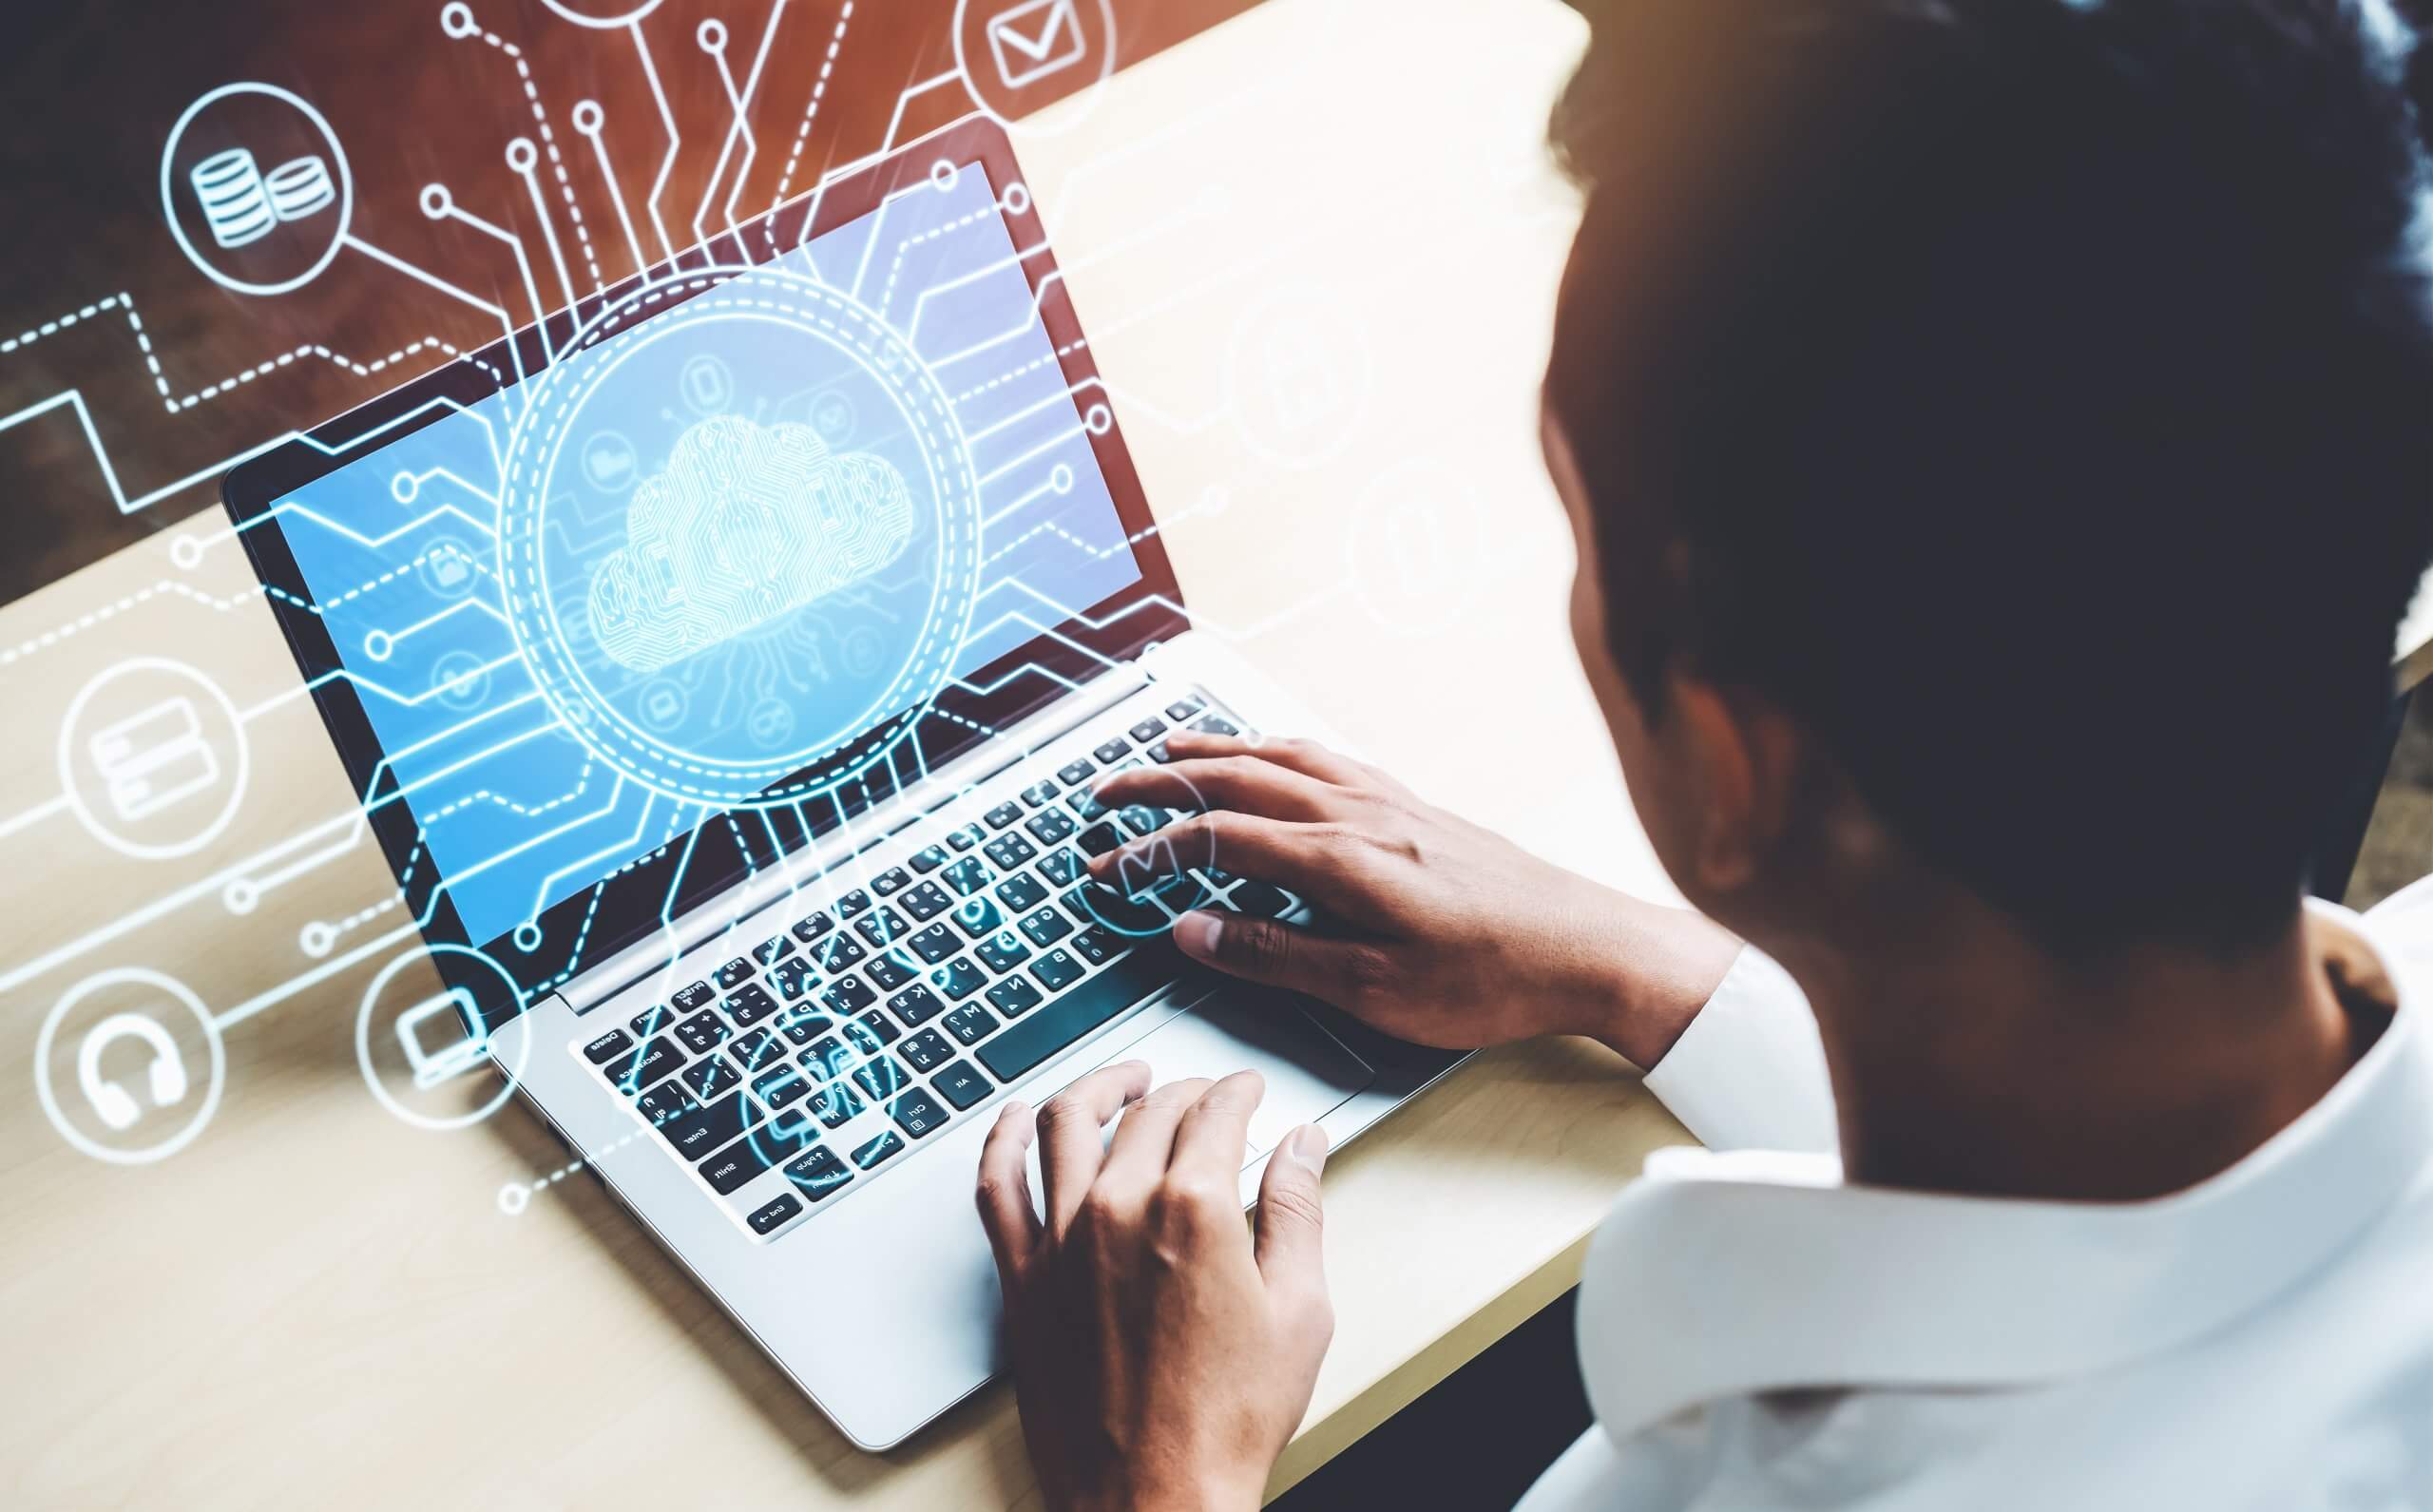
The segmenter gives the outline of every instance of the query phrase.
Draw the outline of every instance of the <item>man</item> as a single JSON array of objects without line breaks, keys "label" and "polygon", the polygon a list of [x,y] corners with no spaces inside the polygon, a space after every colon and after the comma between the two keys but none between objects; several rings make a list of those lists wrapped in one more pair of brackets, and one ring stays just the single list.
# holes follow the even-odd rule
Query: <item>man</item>
[{"label": "man", "polygon": [[[1309,745],[1177,737],[1178,767],[1217,808],[1199,819],[1227,868],[1291,885],[1321,906],[1323,930],[1197,914],[1175,929],[1187,953],[1250,979],[1309,990],[1391,1032],[1446,1046],[1593,1033],[1630,1058],[1710,1150],[1669,1152],[1622,1197],[1590,1254],[1580,1299],[1582,1363],[1600,1421],[1530,1494],[1529,1507],[2433,1506],[2433,1050],[2374,926],[2303,899],[2307,856],[2383,728],[2395,627],[2433,550],[2433,332],[2418,208],[2427,179],[2399,71],[2406,38],[2380,0],[1611,0],[1555,122],[1558,150],[1587,191],[1545,387],[1545,451],[1579,545],[1573,630],[1648,835],[1696,915],[1653,909],[1550,869],[1357,763]],[[1254,1235],[1234,1209],[1254,1076],[1151,1089],[1137,1063],[1094,1073],[1039,1112],[1008,1107],[982,1157],[979,1201],[1000,1262],[1025,1432],[1052,1507],[1251,1507],[1304,1409],[1330,1329],[1318,1244],[1322,1139],[1300,1130],[1269,1164]],[[1046,1191],[1036,1218],[1023,1163],[1036,1130]],[[1107,782],[1108,803],[1144,794],[1147,773]]]}]

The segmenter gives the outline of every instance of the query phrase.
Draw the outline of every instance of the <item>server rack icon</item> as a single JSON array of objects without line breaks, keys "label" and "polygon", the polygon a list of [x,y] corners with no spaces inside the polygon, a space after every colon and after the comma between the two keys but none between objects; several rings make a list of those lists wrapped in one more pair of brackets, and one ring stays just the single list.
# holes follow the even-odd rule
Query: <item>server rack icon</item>
[{"label": "server rack icon", "polygon": [[195,705],[180,696],[157,703],[91,736],[86,745],[102,779],[112,809],[120,820],[133,823],[170,808],[218,783],[221,772],[217,757],[202,737]]}]

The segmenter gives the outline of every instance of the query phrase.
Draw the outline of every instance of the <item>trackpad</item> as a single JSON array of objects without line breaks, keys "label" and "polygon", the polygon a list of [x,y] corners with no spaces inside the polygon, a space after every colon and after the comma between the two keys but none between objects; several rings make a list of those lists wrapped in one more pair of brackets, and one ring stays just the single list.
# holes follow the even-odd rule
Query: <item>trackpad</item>
[{"label": "trackpad", "polygon": [[1257,1069],[1266,1080],[1265,1095],[1250,1124],[1246,1166],[1271,1151],[1294,1127],[1316,1120],[1368,1086],[1376,1074],[1287,998],[1244,1001],[1234,991],[1221,992],[1108,1054],[1103,1064],[1140,1059],[1150,1066],[1152,1086],[1193,1078],[1216,1080],[1244,1069]]}]

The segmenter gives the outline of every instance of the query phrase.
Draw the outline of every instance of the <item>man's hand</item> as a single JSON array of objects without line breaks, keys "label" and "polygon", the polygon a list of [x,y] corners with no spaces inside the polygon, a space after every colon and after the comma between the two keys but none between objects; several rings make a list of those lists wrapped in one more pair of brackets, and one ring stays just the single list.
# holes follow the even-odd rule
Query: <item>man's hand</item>
[{"label": "man's hand", "polygon": [[[1168,737],[1172,763],[1117,774],[1098,787],[1104,805],[1171,803],[1178,775],[1205,800],[1210,812],[1178,819],[1158,836],[1181,854],[1212,854],[1222,869],[1289,888],[1309,899],[1323,919],[1322,932],[1226,912],[1196,911],[1178,922],[1174,937],[1186,954],[1241,977],[1309,993],[1402,1039],[1462,1050],[1554,1032],[1598,1037],[1641,1067],[1654,1066],[1714,991],[1740,947],[1734,937],[1694,913],[1649,905],[1542,862],[1503,838],[1428,805],[1387,775],[1305,740],[1244,740],[1178,730]],[[1116,884],[1127,855],[1138,870],[1157,840],[1101,855],[1090,866],[1100,881]]]},{"label": "man's hand", "polygon": [[[1025,1439],[1049,1506],[1062,1512],[1255,1509],[1274,1462],[1304,1414],[1333,1325],[1321,1268],[1319,1176],[1327,1145],[1316,1127],[1296,1128],[1272,1156],[1263,1179],[1255,1241],[1236,1193],[1249,1120],[1264,1091],[1255,1071],[1148,1089],[1149,1067],[1136,1061],[1093,1071],[1033,1114],[1020,1102],[1006,1105],[983,1148],[976,1196],[1003,1283],[1008,1340]],[[1040,1139],[1046,1221],[1041,1223],[1029,1189],[1025,1155]],[[1110,1143],[1102,1129],[1123,1115]]]}]

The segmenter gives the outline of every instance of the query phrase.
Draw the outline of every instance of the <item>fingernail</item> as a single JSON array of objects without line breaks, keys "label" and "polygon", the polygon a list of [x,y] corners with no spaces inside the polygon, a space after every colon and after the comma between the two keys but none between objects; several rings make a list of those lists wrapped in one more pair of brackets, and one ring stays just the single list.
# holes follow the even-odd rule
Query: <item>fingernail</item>
[{"label": "fingernail", "polygon": [[1173,931],[1178,946],[1186,954],[1201,960],[1213,960],[1216,956],[1222,928],[1222,921],[1214,913],[1203,911],[1192,911],[1178,919]]},{"label": "fingernail", "polygon": [[1302,1125],[1292,1133],[1286,1140],[1286,1149],[1291,1156],[1315,1173],[1322,1172],[1329,1150],[1327,1138],[1316,1125]]}]

